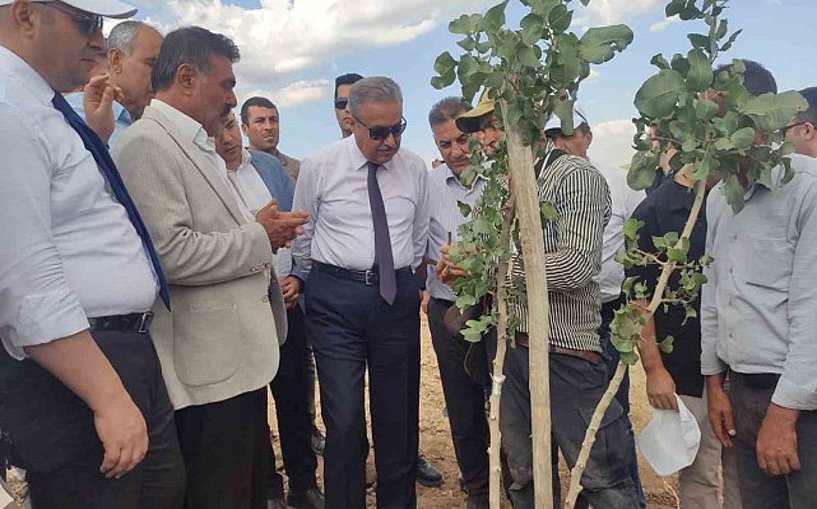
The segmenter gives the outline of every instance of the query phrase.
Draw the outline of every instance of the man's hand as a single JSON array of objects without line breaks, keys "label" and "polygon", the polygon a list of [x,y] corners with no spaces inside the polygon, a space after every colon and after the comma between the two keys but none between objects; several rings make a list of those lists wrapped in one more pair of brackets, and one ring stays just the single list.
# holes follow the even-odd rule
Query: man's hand
[{"label": "man's hand", "polygon": [[281,281],[281,289],[286,307],[288,309],[294,308],[297,304],[301,289],[301,281],[296,277],[292,276],[288,276]]},{"label": "man's hand", "polygon": [[796,425],[799,415],[799,411],[781,407],[771,403],[759,429],[756,447],[758,464],[761,470],[768,476],[776,476],[788,474],[801,469],[797,450],[797,438]]},{"label": "man's hand", "polygon": [[85,122],[106,144],[114,131],[115,122],[112,105],[114,100],[122,102],[123,94],[120,88],[112,85],[110,76],[106,74],[93,77],[84,88],[83,97],[83,102],[85,113]]},{"label": "man's hand", "polygon": [[663,410],[671,410],[678,411],[677,399],[675,393],[676,388],[672,377],[663,365],[646,371],[646,389],[649,403],[653,408]]},{"label": "man's hand", "polygon": [[293,239],[304,232],[302,226],[308,221],[308,215],[303,212],[281,212],[277,210],[277,201],[273,200],[270,203],[259,211],[256,216],[256,221],[263,226],[266,231],[272,247],[275,252],[282,247],[290,247]]},{"label": "man's hand", "polygon": [[723,374],[707,376],[707,389],[708,414],[711,425],[716,436],[724,447],[732,447],[732,439],[736,434],[733,419],[731,403],[727,394],[723,389]]},{"label": "man's hand", "polygon": [[134,403],[128,398],[122,398],[120,401],[116,401],[102,407],[94,415],[94,423],[99,437],[104,449],[104,457],[99,471],[108,478],[119,478],[134,469],[144,458],[148,449],[148,440],[146,424],[141,413]]},{"label": "man's hand", "polygon": [[428,305],[430,297],[428,290],[421,290],[421,309],[424,314],[428,314]]},{"label": "man's hand", "polygon": [[442,256],[435,268],[435,273],[438,279],[445,284],[449,284],[458,278],[466,276],[467,273],[464,269],[452,262],[449,254],[450,250],[453,246],[449,244],[442,247],[441,252]]}]

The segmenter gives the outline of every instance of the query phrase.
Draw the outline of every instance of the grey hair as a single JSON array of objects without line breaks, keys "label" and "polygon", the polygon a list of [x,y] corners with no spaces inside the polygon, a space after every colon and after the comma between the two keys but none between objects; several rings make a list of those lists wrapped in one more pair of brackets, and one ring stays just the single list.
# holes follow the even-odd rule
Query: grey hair
[{"label": "grey hair", "polygon": [[403,104],[403,99],[401,90],[398,84],[390,78],[384,77],[369,77],[358,81],[351,87],[349,95],[349,110],[353,117],[359,117],[361,105],[366,102]]},{"label": "grey hair", "polygon": [[429,123],[432,128],[437,125],[442,124],[451,120],[455,120],[458,116],[470,110],[472,105],[463,98],[459,97],[448,97],[436,103],[432,108],[428,116]]},{"label": "grey hair", "polygon": [[113,27],[107,39],[107,50],[116,49],[124,54],[129,56],[132,52],[137,33],[141,26],[149,26],[142,22],[129,20],[120,23]]}]

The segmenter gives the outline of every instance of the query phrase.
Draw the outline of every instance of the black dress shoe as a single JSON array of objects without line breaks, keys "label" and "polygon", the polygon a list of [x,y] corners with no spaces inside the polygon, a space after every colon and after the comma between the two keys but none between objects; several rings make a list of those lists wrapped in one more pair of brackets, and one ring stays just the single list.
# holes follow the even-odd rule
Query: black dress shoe
[{"label": "black dress shoe", "polygon": [[419,454],[418,460],[417,482],[426,487],[440,487],[443,483],[443,474],[431,464],[425,456]]},{"label": "black dress shoe", "polygon": [[311,447],[314,453],[319,456],[323,456],[325,447],[325,438],[323,434],[317,428],[313,428],[313,431],[311,439]]},{"label": "black dress shoe", "polygon": [[324,496],[318,488],[313,488],[303,492],[296,492],[290,491],[287,498],[287,502],[291,507],[299,509],[324,509],[325,505]]},{"label": "black dress shoe", "polygon": [[269,499],[267,502],[267,509],[289,509],[289,507],[283,498],[276,498],[274,499]]}]

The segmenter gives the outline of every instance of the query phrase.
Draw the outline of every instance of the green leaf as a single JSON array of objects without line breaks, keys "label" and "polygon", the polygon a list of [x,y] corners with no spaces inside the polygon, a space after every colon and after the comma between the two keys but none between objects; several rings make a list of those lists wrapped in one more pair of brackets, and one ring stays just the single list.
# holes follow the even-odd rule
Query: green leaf
[{"label": "green leaf", "polygon": [[674,336],[667,336],[664,340],[658,343],[658,347],[660,351],[666,354],[671,354],[673,350]]},{"label": "green leaf", "polygon": [[703,49],[709,50],[710,46],[710,39],[706,36],[699,34],[692,33],[687,35],[687,36],[694,48]]},{"label": "green leaf", "polygon": [[448,51],[446,51],[438,56],[434,64],[434,69],[438,74],[442,75],[448,72],[454,68],[457,64],[457,62]]},{"label": "green leaf", "polygon": [[575,101],[571,99],[563,100],[556,103],[553,109],[553,114],[558,116],[561,122],[561,130],[564,135],[568,136],[572,135],[574,130],[573,119],[574,105]]},{"label": "green leaf", "polygon": [[468,54],[464,54],[461,58],[457,67],[457,71],[461,82],[465,83],[469,81],[472,76],[478,69],[478,63],[476,59]]},{"label": "green leaf", "polygon": [[530,46],[538,42],[542,37],[544,29],[544,19],[540,16],[534,13],[530,13],[523,18],[520,23],[522,41],[525,45]]},{"label": "green leaf", "polygon": [[632,43],[634,35],[631,29],[627,25],[620,24],[611,26],[596,28],[589,28],[582,37],[580,41],[579,53],[582,59],[594,64],[601,64],[613,58],[615,52],[620,52],[627,48],[630,43]]},{"label": "green leaf", "polygon": [[431,85],[436,89],[442,89],[447,87],[451,85],[456,79],[456,75],[453,69],[449,69],[448,71],[444,73],[439,76],[432,77],[431,81]]},{"label": "green leaf", "polygon": [[523,46],[518,49],[517,55],[517,59],[520,64],[526,67],[535,68],[539,66],[541,62],[535,51],[533,47]]},{"label": "green leaf", "polygon": [[675,70],[661,70],[659,73],[649,78],[637,92],[634,103],[636,107],[645,117],[658,118],[664,117],[672,113],[680,95],[685,89],[685,84],[683,76]]},{"label": "green leaf", "polygon": [[567,9],[566,5],[560,4],[551,10],[548,16],[548,23],[552,31],[557,34],[560,34],[566,31],[571,25],[573,12]]},{"label": "green leaf", "polygon": [[751,127],[745,127],[735,132],[730,138],[730,140],[733,146],[738,149],[745,149],[751,146],[755,138],[755,130]]},{"label": "green leaf", "polygon": [[686,77],[687,88],[692,91],[698,92],[702,92],[708,89],[712,83],[714,77],[712,69],[708,59],[700,49],[693,49],[688,53],[687,57],[690,67]]},{"label": "green leaf", "polygon": [[685,9],[686,5],[686,0],[672,0],[666,5],[665,11],[666,17],[671,17],[679,14]]},{"label": "green leaf", "polygon": [[662,54],[655,54],[650,61],[651,64],[657,67],[661,70],[666,69],[670,69],[670,64]]},{"label": "green leaf", "polygon": [[715,118],[719,110],[719,106],[713,101],[706,99],[700,99],[695,102],[696,119],[706,122]]},{"label": "green leaf", "polygon": [[656,174],[656,170],[659,160],[659,155],[649,151],[646,152],[640,151],[634,154],[627,176],[628,185],[635,190],[641,190],[649,188],[653,184]]},{"label": "green leaf", "polygon": [[639,357],[637,353],[630,351],[632,352],[624,352],[620,354],[620,360],[629,366],[633,366],[638,363]]},{"label": "green leaf", "polygon": [[466,51],[471,51],[475,49],[477,45],[476,40],[472,37],[469,36],[457,42],[458,45]]},{"label": "green leaf", "polygon": [[720,52],[725,52],[729,50],[732,46],[740,34],[742,33],[742,29],[740,29],[733,33],[730,37],[720,48]]},{"label": "green leaf", "polygon": [[735,213],[736,213],[742,209],[745,201],[745,192],[736,175],[730,175],[724,182],[724,190],[726,194],[727,200]]},{"label": "green leaf", "polygon": [[769,93],[749,98],[740,109],[740,112],[750,117],[757,128],[763,132],[768,133],[781,129],[798,113],[804,111],[808,108],[808,104],[802,96],[796,91],[790,91],[779,94]]},{"label": "green leaf", "polygon": [[464,202],[458,201],[457,204],[458,208],[460,212],[463,217],[468,217],[471,215],[472,211],[472,207],[467,204]]},{"label": "green leaf", "polygon": [[506,0],[501,3],[494,6],[487,11],[482,22],[483,27],[488,31],[499,29],[506,23],[505,10],[509,0]]},{"label": "green leaf", "polygon": [[472,17],[468,15],[463,15],[458,18],[450,22],[448,27],[450,32],[454,34],[468,34],[475,31],[475,28]]},{"label": "green leaf", "polygon": [[623,231],[625,238],[631,241],[637,240],[639,230],[645,223],[634,218],[629,218],[624,224]]},{"label": "green leaf", "polygon": [[723,19],[720,23],[717,30],[716,37],[719,40],[726,36],[728,32],[728,21],[727,19]]}]

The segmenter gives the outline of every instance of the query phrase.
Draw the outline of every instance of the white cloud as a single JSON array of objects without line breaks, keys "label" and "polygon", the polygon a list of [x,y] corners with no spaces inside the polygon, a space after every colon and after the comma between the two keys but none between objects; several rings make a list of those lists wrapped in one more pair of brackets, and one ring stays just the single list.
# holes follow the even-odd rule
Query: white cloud
[{"label": "white cloud", "polygon": [[578,9],[578,16],[577,20],[578,26],[585,27],[600,25],[607,25],[621,23],[630,21],[635,17],[648,13],[666,4],[666,0],[593,0],[587,7]]},{"label": "white cloud", "polygon": [[[238,45],[242,53],[242,61],[235,66],[239,84],[239,95],[249,90],[266,89],[285,80],[286,76],[327,65],[339,57],[366,49],[398,45],[415,39],[464,12],[481,11],[496,0],[420,0],[404,1],[360,0],[352,3],[347,0],[260,0],[258,7],[243,7],[227,3],[222,0],[169,0],[149,21],[160,26],[165,33],[179,26],[199,25],[228,36]],[[323,97],[312,89],[311,95],[301,85],[293,99],[297,102],[306,96],[315,99]],[[144,4],[154,3],[147,0]]]},{"label": "white cloud", "polygon": [[630,119],[617,119],[592,125],[593,141],[589,153],[590,159],[611,166],[622,166],[630,163],[633,154],[632,143],[636,130]]},{"label": "white cloud", "polygon": [[289,108],[313,101],[324,100],[331,97],[334,89],[334,84],[331,80],[321,79],[322,80],[304,81],[297,81],[289,84],[283,87],[272,91],[264,90],[255,90],[247,94],[247,99],[251,96],[261,96],[268,97],[280,108]]},{"label": "white cloud", "polygon": [[675,15],[652,24],[649,29],[650,33],[660,32],[666,30],[669,26],[681,21],[678,15]]}]

